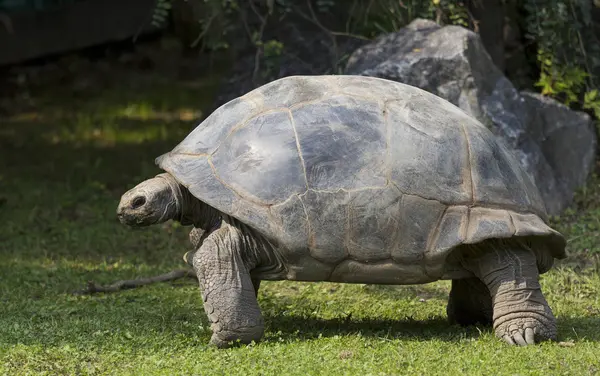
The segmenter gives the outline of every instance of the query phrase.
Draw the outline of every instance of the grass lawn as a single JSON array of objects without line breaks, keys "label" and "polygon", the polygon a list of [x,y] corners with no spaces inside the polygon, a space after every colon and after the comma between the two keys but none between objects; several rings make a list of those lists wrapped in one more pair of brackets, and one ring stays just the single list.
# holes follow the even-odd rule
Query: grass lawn
[{"label": "grass lawn", "polygon": [[71,293],[90,280],[102,283],[157,274],[184,267],[181,257],[188,250],[187,229],[171,224],[144,230],[131,230],[119,224],[114,213],[120,196],[128,188],[158,172],[152,160],[173,147],[205,114],[195,112],[208,107],[216,79],[195,86],[184,80],[160,81],[147,77],[134,83],[124,79],[99,87],[74,89],[70,84],[38,87],[21,96],[1,98],[0,130],[0,375],[191,375],[396,375],[400,374],[441,375],[473,374],[494,375],[592,375],[600,373],[600,270],[598,238],[600,231],[600,180],[593,178],[571,209],[555,222],[569,237],[569,259],[542,277],[542,286],[558,320],[560,342],[525,348],[508,347],[494,337],[490,328],[448,326],[445,308],[450,285],[448,281],[418,286],[382,286],[323,283],[263,282],[259,298],[267,326],[264,342],[223,351],[208,347],[210,333],[196,283],[189,279],[110,294],[77,297]]}]

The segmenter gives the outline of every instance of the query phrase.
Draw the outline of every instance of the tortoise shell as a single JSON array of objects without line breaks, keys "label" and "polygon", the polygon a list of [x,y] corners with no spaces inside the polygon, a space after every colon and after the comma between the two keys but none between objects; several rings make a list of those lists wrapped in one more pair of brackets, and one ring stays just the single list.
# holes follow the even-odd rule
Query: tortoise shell
[{"label": "tortoise shell", "polygon": [[223,105],[210,115],[170,152],[157,158],[157,165],[171,174],[198,199],[247,225],[270,241],[278,250],[287,267],[288,279],[384,283],[417,283],[467,275],[447,260],[452,251],[461,245],[478,243],[487,239],[523,237],[536,242],[540,273],[552,267],[553,259],[565,257],[565,239],[546,224],[547,215],[538,189],[507,148],[483,125],[449,102],[418,88],[383,79],[363,76],[292,76],[273,81]]}]

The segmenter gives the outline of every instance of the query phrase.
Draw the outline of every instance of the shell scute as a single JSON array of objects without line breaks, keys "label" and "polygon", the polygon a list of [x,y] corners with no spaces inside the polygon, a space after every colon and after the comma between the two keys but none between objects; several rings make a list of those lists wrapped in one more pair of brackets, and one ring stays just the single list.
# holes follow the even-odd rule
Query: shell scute
[{"label": "shell scute", "polygon": [[348,256],[346,244],[347,239],[346,228],[348,213],[348,203],[350,196],[347,191],[340,190],[333,192],[316,192],[312,190],[308,190],[304,195],[300,196],[306,212],[310,225],[308,241],[309,250],[312,257],[326,264],[334,265],[340,262]]},{"label": "shell scute", "polygon": [[404,193],[429,199],[433,199],[446,203],[467,203],[472,200],[467,173],[468,166],[466,148],[467,146],[460,125],[449,120],[446,113],[433,104],[419,97],[413,97],[414,102],[407,103],[400,101],[388,103],[388,121],[391,125],[390,157],[391,161],[391,178],[395,185]]},{"label": "shell scute", "polygon": [[330,98],[301,106],[292,110],[292,114],[306,171],[309,188],[319,190],[352,189],[370,186],[384,186],[386,181],[386,128],[381,107],[377,101],[360,101],[350,97],[336,95]]},{"label": "shell scute", "polygon": [[391,250],[396,249],[399,241],[400,230],[403,220],[403,214],[401,206],[401,197],[395,188],[389,187],[373,188],[351,192],[347,208],[348,214],[347,225],[347,237],[346,245],[350,256],[355,260],[367,262],[374,262],[389,259]]},{"label": "shell scute", "polygon": [[264,205],[272,205],[287,200],[291,195],[303,193],[306,189],[304,173],[301,160],[296,145],[296,138],[292,127],[290,115],[287,110],[265,113],[249,121],[242,127],[237,128],[231,135],[224,140],[213,155],[211,160],[220,179],[229,183],[242,197]]}]

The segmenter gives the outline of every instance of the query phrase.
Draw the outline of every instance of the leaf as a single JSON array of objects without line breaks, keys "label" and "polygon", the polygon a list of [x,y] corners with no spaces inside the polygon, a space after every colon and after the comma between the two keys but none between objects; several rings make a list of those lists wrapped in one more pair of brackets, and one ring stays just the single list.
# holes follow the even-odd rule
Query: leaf
[{"label": "leaf", "polygon": [[596,100],[598,96],[598,91],[597,89],[593,89],[593,90],[586,92],[584,96],[584,103],[587,104],[596,101]]}]

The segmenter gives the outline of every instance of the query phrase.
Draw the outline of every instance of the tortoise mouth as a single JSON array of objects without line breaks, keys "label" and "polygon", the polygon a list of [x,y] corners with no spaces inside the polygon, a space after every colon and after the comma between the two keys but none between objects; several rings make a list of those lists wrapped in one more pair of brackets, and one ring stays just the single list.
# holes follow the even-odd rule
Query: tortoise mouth
[{"label": "tortoise mouth", "polygon": [[134,215],[129,214],[131,213],[122,212],[118,212],[117,217],[120,223],[124,225],[131,226],[140,226],[144,225],[144,221],[138,216]]},{"label": "tortoise mouth", "polygon": [[[126,208],[125,210],[117,212],[117,217],[120,223],[132,227],[145,227],[157,224],[164,222],[163,218],[165,216],[163,212],[142,212],[138,211],[139,209]],[[143,206],[141,209],[143,210]]]}]

